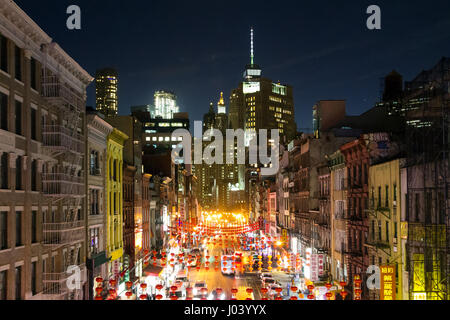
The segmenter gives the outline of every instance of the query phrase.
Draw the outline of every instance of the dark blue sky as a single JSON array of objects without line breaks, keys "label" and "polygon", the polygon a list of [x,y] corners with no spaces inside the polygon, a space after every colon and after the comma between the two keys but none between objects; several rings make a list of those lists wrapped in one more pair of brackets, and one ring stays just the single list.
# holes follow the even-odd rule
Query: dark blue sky
[{"label": "dark blue sky", "polygon": [[[119,70],[119,114],[129,114],[129,106],[152,103],[154,90],[169,89],[177,94],[181,111],[189,112],[191,120],[200,120],[208,110],[210,100],[217,103],[220,91],[224,91],[226,99],[241,79],[244,68],[249,61],[249,30],[252,25],[255,30],[255,62],[262,67],[264,76],[293,85],[297,126],[301,128],[311,128],[311,108],[316,101],[322,99],[347,99],[347,114],[358,114],[372,107],[380,96],[380,79],[394,68],[403,75],[405,80],[410,80],[422,70],[432,67],[441,57],[450,55],[450,0],[410,0],[368,1],[364,0],[326,1],[221,1],[83,0],[17,0],[18,5],[28,14],[83,67],[93,76],[98,68],[113,66]],[[72,4],[80,5],[82,13],[82,30],[72,32],[66,28],[66,7]],[[380,5],[382,12],[382,31],[371,31],[366,28],[366,8],[372,4]],[[94,84],[88,88],[88,105],[95,105]]]}]

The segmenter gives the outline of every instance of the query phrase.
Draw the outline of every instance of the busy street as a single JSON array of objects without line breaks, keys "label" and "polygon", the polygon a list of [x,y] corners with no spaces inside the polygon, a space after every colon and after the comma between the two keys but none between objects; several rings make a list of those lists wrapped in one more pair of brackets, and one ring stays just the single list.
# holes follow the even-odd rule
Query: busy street
[{"label": "busy street", "polygon": [[124,299],[131,299],[139,297],[152,300],[332,300],[342,298],[342,292],[338,293],[337,287],[325,282],[317,287],[310,281],[304,277],[300,256],[288,252],[283,246],[282,239],[274,239],[266,235],[254,225],[247,225],[243,215],[233,213],[221,214],[206,212],[202,216],[207,223],[194,226],[184,226],[179,220],[177,227],[172,228],[166,250],[148,252],[144,274],[146,274],[145,285],[135,286],[129,283],[130,288],[118,293]]}]

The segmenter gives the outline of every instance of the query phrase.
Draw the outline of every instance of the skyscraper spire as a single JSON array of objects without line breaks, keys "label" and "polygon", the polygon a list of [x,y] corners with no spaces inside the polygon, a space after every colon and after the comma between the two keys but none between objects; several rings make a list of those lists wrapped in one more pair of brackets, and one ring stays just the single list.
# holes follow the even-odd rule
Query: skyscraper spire
[{"label": "skyscraper spire", "polygon": [[254,38],[253,27],[251,27],[251,65],[255,64],[254,63],[254,43],[253,45]]}]

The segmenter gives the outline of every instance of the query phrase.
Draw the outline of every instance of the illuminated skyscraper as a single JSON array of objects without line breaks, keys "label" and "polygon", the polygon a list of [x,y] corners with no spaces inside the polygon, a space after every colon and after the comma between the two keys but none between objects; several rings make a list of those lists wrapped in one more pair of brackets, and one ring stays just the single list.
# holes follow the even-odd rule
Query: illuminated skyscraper
[{"label": "illuminated skyscraper", "polygon": [[179,108],[176,101],[176,96],[174,93],[166,91],[156,91],[154,95],[155,118],[159,116],[165,119],[172,119],[174,114],[179,112]]},{"label": "illuminated skyscraper", "polygon": [[100,112],[107,116],[114,116],[118,114],[118,74],[116,70],[111,68],[104,68],[106,69],[97,70],[95,78],[96,84],[96,109]]},{"label": "illuminated skyscraper", "polygon": [[286,138],[286,141],[290,141],[296,134],[296,124],[294,118],[294,110],[293,91],[291,86],[287,85],[283,85],[279,82],[276,83],[269,79],[262,77],[262,71],[260,67],[254,63],[253,30],[251,28],[251,59],[250,64],[246,66],[243,76],[243,80],[237,89],[233,90],[230,99],[230,124],[235,130],[239,127],[244,129],[246,134],[246,145],[255,134],[261,129],[279,129],[280,139]]}]

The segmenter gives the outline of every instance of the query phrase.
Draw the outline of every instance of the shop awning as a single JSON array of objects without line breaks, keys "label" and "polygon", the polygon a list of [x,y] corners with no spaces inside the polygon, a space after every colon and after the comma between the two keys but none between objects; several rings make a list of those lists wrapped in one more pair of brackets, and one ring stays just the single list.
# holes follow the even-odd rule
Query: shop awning
[{"label": "shop awning", "polygon": [[162,271],[163,269],[163,267],[159,266],[154,266],[151,264],[144,268],[143,273],[147,276],[153,276],[158,277]]}]

